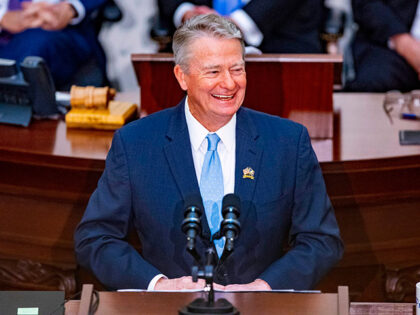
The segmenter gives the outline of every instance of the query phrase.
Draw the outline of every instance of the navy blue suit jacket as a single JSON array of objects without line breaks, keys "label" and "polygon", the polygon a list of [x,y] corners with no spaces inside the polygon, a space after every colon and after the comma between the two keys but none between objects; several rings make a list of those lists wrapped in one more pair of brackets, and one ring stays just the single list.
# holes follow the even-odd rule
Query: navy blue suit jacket
[{"label": "navy blue suit jacket", "polygon": [[402,33],[409,33],[411,29],[412,24],[415,17],[418,0],[372,0],[368,1],[362,0],[352,0],[355,21],[360,27],[358,34],[363,37],[379,45],[387,47],[389,38],[394,35]]},{"label": "navy blue suit jacket", "polygon": [[[112,289],[131,288],[146,288],[155,275],[162,273],[171,278],[190,275],[193,260],[185,249],[186,237],[180,229],[183,218],[183,199],[190,194],[199,193],[184,110],[184,102],[177,106],[157,113],[132,123],[116,132],[106,163],[106,168],[89,203],[84,216],[75,233],[75,246],[78,263],[92,271],[102,283]],[[341,257],[343,248],[333,210],[326,192],[322,174],[305,127],[290,121],[244,108],[237,111],[235,193],[241,198],[241,232],[236,240],[233,254],[222,264],[217,266],[215,281],[222,284],[248,283],[258,278],[265,280],[275,289],[285,288],[306,289],[312,288]],[[124,240],[132,223],[136,229],[142,244],[141,255]],[[210,231],[204,214],[202,220],[203,234],[197,241],[197,248],[202,255],[209,242]],[[243,170],[250,166],[255,172],[255,179],[243,178]],[[284,245],[288,245],[292,248],[285,254]]]}]

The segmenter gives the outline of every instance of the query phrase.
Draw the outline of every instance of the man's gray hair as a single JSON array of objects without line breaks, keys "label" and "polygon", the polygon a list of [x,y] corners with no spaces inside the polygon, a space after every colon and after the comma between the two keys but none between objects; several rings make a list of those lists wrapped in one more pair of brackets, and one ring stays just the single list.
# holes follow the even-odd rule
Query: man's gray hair
[{"label": "man's gray hair", "polygon": [[205,15],[198,15],[188,20],[179,27],[174,34],[172,47],[174,54],[175,64],[180,65],[185,72],[188,72],[188,68],[190,56],[190,47],[193,41],[202,37],[210,37],[224,39],[237,39],[240,43],[242,47],[242,55],[244,56],[245,52],[243,36],[238,27],[232,22],[220,16],[213,14],[207,14]]}]

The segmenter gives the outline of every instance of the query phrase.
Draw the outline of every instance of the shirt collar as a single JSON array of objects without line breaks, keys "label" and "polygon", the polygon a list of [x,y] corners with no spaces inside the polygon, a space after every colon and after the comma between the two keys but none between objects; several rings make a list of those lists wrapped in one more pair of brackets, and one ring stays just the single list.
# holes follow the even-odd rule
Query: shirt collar
[{"label": "shirt collar", "polygon": [[[185,111],[186,121],[189,132],[190,139],[192,147],[195,151],[199,150],[199,149],[206,137],[209,132],[191,113],[189,109],[188,101],[188,97],[186,97],[185,102]],[[235,142],[236,128],[236,112],[229,122],[218,130],[216,132],[228,152],[234,149]]]}]

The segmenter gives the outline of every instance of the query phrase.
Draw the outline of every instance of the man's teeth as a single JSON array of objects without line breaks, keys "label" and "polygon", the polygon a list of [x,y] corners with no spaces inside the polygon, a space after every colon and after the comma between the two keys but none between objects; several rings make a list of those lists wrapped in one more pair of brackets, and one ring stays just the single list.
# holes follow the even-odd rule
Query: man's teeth
[{"label": "man's teeth", "polygon": [[211,94],[215,97],[223,100],[232,99],[233,97],[233,95],[228,96],[226,95],[221,95]]}]

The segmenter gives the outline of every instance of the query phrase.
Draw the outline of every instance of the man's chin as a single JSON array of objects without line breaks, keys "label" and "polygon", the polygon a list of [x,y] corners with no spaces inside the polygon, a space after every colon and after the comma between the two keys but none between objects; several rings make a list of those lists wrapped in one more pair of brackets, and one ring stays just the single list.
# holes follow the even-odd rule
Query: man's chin
[{"label": "man's chin", "polygon": [[231,106],[233,107],[226,108],[222,110],[215,112],[213,116],[218,120],[221,121],[226,121],[226,123],[230,121],[230,120],[237,111],[240,108],[236,106]]},{"label": "man's chin", "polygon": [[214,99],[213,97],[210,108],[214,109],[216,111],[214,112],[218,112],[221,114],[229,114],[233,115],[238,110],[241,105],[243,100],[239,101],[237,97],[232,98],[234,99],[226,100],[222,100]]}]

